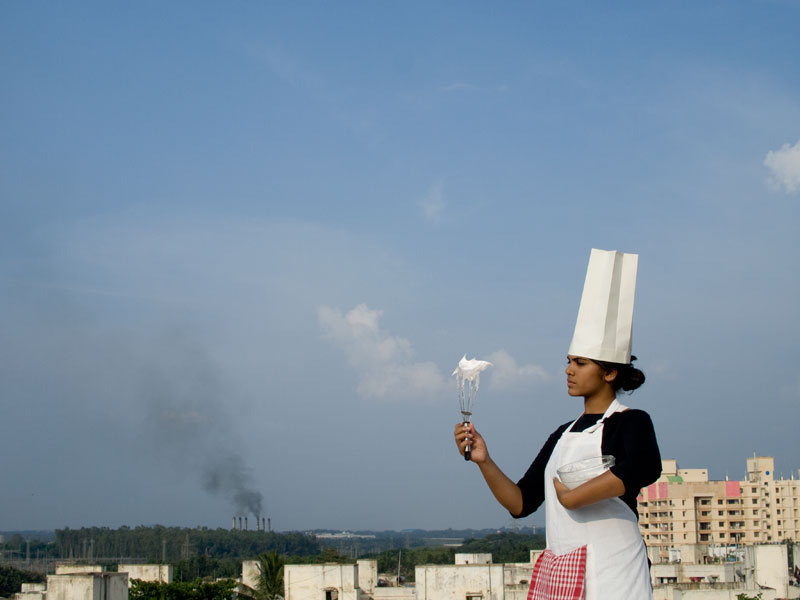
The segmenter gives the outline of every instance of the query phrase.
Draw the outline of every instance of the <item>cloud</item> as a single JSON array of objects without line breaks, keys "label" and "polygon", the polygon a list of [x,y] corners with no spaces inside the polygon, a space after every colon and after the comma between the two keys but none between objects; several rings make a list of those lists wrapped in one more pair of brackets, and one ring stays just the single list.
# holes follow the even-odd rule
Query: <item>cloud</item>
[{"label": "cloud", "polygon": [[501,349],[490,354],[487,359],[495,365],[491,372],[490,384],[493,389],[505,391],[509,391],[522,388],[548,380],[549,376],[541,366],[532,364],[526,365],[518,365],[515,359],[505,351]]},{"label": "cloud", "polygon": [[440,221],[443,212],[446,207],[446,201],[444,193],[444,179],[439,179],[430,186],[426,196],[419,202],[423,212],[423,215],[427,221],[436,223]]},{"label": "cloud", "polygon": [[778,191],[782,189],[787,193],[793,193],[800,190],[800,140],[793,147],[786,143],[778,150],[769,151],[764,160],[764,165],[769,168],[771,173],[768,179],[769,185]]},{"label": "cloud", "polygon": [[338,309],[322,306],[318,308],[318,320],[326,338],[344,350],[349,364],[359,374],[358,394],[364,398],[384,401],[429,400],[443,397],[448,387],[448,383],[436,364],[429,362],[415,362],[413,347],[407,339],[391,335],[380,328],[379,323],[383,311],[370,309],[366,304],[360,304],[344,315]]}]

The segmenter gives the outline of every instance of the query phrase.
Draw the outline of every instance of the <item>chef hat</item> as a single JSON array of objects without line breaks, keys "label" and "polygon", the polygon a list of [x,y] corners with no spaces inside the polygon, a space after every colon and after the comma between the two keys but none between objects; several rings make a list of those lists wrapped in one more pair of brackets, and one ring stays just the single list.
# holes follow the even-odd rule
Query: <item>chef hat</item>
[{"label": "chef hat", "polygon": [[588,267],[574,334],[567,354],[604,361],[629,365],[631,354],[632,323],[638,255],[605,250],[592,249]]}]

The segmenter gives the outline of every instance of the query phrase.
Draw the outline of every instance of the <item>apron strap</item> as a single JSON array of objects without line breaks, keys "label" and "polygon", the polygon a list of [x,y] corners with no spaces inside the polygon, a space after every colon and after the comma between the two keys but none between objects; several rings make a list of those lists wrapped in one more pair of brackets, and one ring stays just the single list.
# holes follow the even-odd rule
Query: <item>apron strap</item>
[{"label": "apron strap", "polygon": [[[629,409],[627,406],[623,405],[615,398],[606,410],[601,419],[596,423],[583,431],[583,433],[592,433],[598,430],[611,415],[617,412],[622,412]],[[577,420],[576,419],[569,428],[568,431],[572,431],[571,430]]]}]

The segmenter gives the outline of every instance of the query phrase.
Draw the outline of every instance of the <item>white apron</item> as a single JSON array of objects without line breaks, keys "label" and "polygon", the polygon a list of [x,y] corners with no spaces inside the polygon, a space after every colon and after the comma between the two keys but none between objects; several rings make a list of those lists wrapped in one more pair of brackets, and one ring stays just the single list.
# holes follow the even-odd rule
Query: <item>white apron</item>
[{"label": "white apron", "polygon": [[639,531],[635,513],[619,498],[611,498],[574,510],[565,509],[558,500],[553,483],[557,468],[568,463],[602,454],[601,446],[604,422],[610,415],[628,409],[615,399],[598,422],[583,432],[571,432],[574,421],[564,432],[555,447],[545,469],[546,534],[548,547],[557,555],[569,552],[583,545],[587,544],[586,583],[586,600],[645,600],[653,598],[645,544]]}]

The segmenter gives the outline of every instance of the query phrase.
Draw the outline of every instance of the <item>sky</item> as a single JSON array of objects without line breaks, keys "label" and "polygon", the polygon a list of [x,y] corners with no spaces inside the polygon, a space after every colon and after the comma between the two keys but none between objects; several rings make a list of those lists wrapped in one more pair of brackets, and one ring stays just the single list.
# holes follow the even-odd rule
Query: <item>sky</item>
[{"label": "sky", "polygon": [[[0,1],[0,223],[0,530],[153,524],[228,528],[234,514],[261,514],[278,530],[505,527],[512,519],[492,498],[475,465],[460,458],[451,435],[460,415],[453,371],[463,354],[495,363],[483,374],[473,417],[494,459],[512,479],[520,478],[551,431],[581,413],[582,401],[568,396],[563,372],[591,247],[639,254],[633,349],[648,382],[623,402],[651,414],[663,457],[677,459],[680,468],[708,468],[713,479],[743,479],[748,455],[774,455],[776,476],[798,477],[800,249],[800,2],[793,0],[706,2],[324,2]],[[542,524],[542,510],[521,523]]]}]

